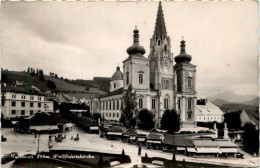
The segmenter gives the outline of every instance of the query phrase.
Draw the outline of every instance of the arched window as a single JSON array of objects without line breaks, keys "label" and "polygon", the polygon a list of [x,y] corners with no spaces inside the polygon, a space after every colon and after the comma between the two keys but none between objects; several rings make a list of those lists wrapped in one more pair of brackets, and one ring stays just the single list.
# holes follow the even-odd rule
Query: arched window
[{"label": "arched window", "polygon": [[189,76],[188,81],[188,88],[191,88],[192,84],[192,80]]},{"label": "arched window", "polygon": [[113,99],[113,110],[115,110],[115,101]]},{"label": "arched window", "polygon": [[119,100],[117,100],[117,110],[119,110]]},{"label": "arched window", "polygon": [[192,100],[190,98],[188,101],[188,110],[191,110],[192,108]]},{"label": "arched window", "polygon": [[114,83],[114,88],[116,88],[116,83]]},{"label": "arched window", "polygon": [[164,109],[169,109],[169,96],[167,94],[164,99]]},{"label": "arched window", "polygon": [[164,47],[164,51],[167,51],[167,45],[165,43]]},{"label": "arched window", "polygon": [[143,107],[143,98],[141,96],[139,99],[139,104],[138,102],[139,109],[142,109]]},{"label": "arched window", "polygon": [[182,109],[181,108],[181,101],[182,100],[178,99],[178,110]]},{"label": "arched window", "polygon": [[130,84],[129,83],[129,72],[127,72],[126,75],[126,85]]},{"label": "arched window", "polygon": [[158,45],[161,45],[161,41],[159,39],[158,41]]},{"label": "arched window", "polygon": [[167,79],[165,83],[166,83],[166,89],[165,87],[166,90],[169,89],[169,81]]}]

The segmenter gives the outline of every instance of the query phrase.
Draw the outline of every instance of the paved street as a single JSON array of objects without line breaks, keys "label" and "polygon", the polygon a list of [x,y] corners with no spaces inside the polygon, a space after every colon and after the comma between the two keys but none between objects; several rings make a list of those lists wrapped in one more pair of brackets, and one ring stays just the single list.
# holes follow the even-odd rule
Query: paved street
[{"label": "paved street", "polygon": [[[86,133],[77,127],[73,127],[73,130],[66,133],[66,139],[61,143],[56,143],[53,137],[53,149],[74,149],[83,150],[104,152],[115,153],[121,153],[123,148],[126,155],[129,155],[131,157],[132,163],[137,163],[138,158],[137,154],[138,150],[137,146],[124,143],[120,141],[115,141],[108,140],[104,138],[100,138],[99,135],[91,134]],[[34,138],[34,135],[22,134],[14,133],[12,129],[2,128],[2,133],[8,140],[2,143],[2,155],[12,152],[16,151],[20,156],[25,154],[38,152],[37,151],[38,138]],[[209,158],[201,158],[189,157],[182,155],[177,155],[176,158],[177,160],[181,160],[185,159],[187,161],[197,162],[214,163],[222,165],[226,163],[231,163],[236,165],[247,166],[258,166],[258,158],[252,158],[247,155],[245,159],[229,158],[231,159]],[[142,157],[147,153],[149,157],[163,157],[168,159],[172,159],[172,153],[163,152],[160,150],[154,150],[142,148]],[[48,134],[40,135],[40,151],[48,151]],[[78,142],[71,140],[71,136],[75,137],[78,133],[80,138]]]}]

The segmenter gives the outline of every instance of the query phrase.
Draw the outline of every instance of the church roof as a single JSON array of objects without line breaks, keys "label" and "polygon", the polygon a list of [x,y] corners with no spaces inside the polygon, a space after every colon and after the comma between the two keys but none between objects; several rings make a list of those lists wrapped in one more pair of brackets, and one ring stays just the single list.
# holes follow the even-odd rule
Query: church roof
[{"label": "church roof", "polygon": [[120,88],[116,90],[109,93],[103,94],[105,95],[101,95],[100,98],[110,97],[111,96],[118,95],[122,94],[124,90],[123,91],[123,87],[121,88]]},{"label": "church roof", "polygon": [[220,115],[224,115],[224,112],[218,107],[212,103],[210,101],[206,100],[205,104],[203,104],[197,103],[195,110],[197,115],[200,116],[209,116]]},{"label": "church roof", "polygon": [[167,35],[165,23],[163,12],[161,2],[159,2],[159,6],[158,8],[156,22],[155,26],[154,35],[158,36],[163,37],[164,34],[166,38]]},{"label": "church roof", "polygon": [[112,76],[111,81],[116,80],[123,80],[123,75],[121,71],[120,72],[120,67],[118,66],[116,71]]}]

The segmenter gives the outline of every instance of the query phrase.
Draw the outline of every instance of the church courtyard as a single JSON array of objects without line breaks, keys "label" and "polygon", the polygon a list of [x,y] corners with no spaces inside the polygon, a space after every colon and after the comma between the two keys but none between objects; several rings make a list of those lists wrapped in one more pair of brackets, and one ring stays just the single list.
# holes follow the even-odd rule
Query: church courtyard
[{"label": "church courtyard", "polygon": [[[126,155],[129,155],[133,164],[137,163],[138,159],[138,146],[114,140],[113,141],[102,138],[96,134],[89,134],[83,131],[79,127],[74,127],[72,130],[66,133],[66,138],[61,142],[55,142],[54,137],[55,136],[53,133],[53,149],[68,149],[90,151],[94,151],[119,154],[124,150]],[[2,134],[7,138],[7,142],[2,142],[2,155],[13,152],[18,152],[19,156],[27,154],[36,154],[38,147],[38,139],[34,135],[14,133],[12,128],[2,128]],[[256,167],[259,165],[257,157],[254,157],[245,153],[245,159],[234,158],[230,158],[226,159],[222,158],[206,158],[190,157],[183,155],[176,155],[176,160],[181,161],[185,160],[187,162],[206,163],[236,167]],[[146,152],[149,157],[160,157],[168,159],[172,159],[172,154],[158,150],[147,149],[143,146],[141,155],[144,156]],[[48,151],[48,138],[49,134],[41,134],[40,137],[40,142],[39,151]],[[78,133],[81,140],[77,141],[71,140],[71,136],[76,137]],[[13,163],[11,161],[5,165],[1,166],[8,167]]]}]

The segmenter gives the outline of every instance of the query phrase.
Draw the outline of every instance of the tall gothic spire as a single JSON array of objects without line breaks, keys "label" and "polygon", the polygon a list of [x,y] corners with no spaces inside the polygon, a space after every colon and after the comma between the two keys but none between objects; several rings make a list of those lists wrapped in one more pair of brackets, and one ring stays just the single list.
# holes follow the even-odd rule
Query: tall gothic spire
[{"label": "tall gothic spire", "polygon": [[158,36],[163,37],[163,35],[167,36],[166,28],[165,23],[163,12],[161,2],[160,0],[159,5],[157,15],[155,27],[154,35]]}]

